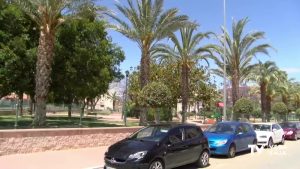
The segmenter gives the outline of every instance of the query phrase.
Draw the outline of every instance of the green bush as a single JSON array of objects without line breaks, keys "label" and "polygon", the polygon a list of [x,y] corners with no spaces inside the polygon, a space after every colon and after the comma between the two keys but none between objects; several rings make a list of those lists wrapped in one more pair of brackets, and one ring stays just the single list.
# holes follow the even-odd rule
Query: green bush
[{"label": "green bush", "polygon": [[237,100],[233,108],[234,113],[241,114],[249,114],[253,112],[254,108],[253,102],[249,99],[245,98],[240,98],[242,99]]},{"label": "green bush", "polygon": [[288,113],[288,109],[286,105],[282,102],[277,102],[279,103],[275,103],[272,107],[272,109],[273,113],[283,115],[283,114],[287,114]]},{"label": "green bush", "polygon": [[148,111],[147,116],[147,120],[150,121],[154,121],[155,119],[154,114],[155,116],[155,111],[159,111],[160,120],[163,121],[172,121],[172,112],[170,108],[158,108],[160,109],[149,108]]}]

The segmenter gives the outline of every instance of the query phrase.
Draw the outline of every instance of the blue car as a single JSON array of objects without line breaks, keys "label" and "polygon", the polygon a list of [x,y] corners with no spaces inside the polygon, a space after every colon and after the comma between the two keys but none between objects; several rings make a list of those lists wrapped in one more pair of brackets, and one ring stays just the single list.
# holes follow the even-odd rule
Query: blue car
[{"label": "blue car", "polygon": [[250,145],[257,145],[256,134],[251,124],[243,122],[220,122],[213,125],[204,132],[205,136],[208,138],[210,149],[211,154],[218,155],[227,155],[227,157],[232,158],[235,156],[236,152],[239,152],[251,149],[247,146]]}]

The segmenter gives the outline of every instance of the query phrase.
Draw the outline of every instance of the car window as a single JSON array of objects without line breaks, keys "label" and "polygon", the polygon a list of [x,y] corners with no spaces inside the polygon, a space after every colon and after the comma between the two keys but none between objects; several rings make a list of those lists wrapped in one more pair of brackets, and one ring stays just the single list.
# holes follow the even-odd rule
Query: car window
[{"label": "car window", "polygon": [[224,123],[218,123],[213,125],[205,131],[213,133],[219,133],[234,134],[236,129],[236,125],[232,124]]},{"label": "car window", "polygon": [[271,131],[271,125],[265,124],[253,124],[253,127],[255,131]]},{"label": "car window", "polygon": [[200,129],[196,127],[188,127],[187,129],[186,127],[186,131],[185,134],[186,134],[185,138],[186,140],[195,138],[200,136],[202,133]]},{"label": "car window", "polygon": [[247,133],[251,131],[251,129],[249,125],[247,124],[242,124],[243,132],[243,133]]},{"label": "car window", "polygon": [[275,123],[275,127],[278,131],[279,130],[281,129],[280,125],[276,124]]},{"label": "car window", "polygon": [[277,129],[275,126],[277,125],[273,124],[272,126],[272,130]]},{"label": "car window", "polygon": [[169,139],[170,143],[173,144],[179,143],[183,141],[184,139],[184,132],[183,128],[178,128],[176,129],[170,134]]},{"label": "car window", "polygon": [[242,125],[239,125],[237,128],[237,133],[244,133],[244,131]]},{"label": "car window", "polygon": [[159,141],[166,137],[167,134],[170,129],[170,127],[166,126],[148,126],[150,127],[146,127],[133,134],[130,138],[133,139],[145,140],[154,141]]}]

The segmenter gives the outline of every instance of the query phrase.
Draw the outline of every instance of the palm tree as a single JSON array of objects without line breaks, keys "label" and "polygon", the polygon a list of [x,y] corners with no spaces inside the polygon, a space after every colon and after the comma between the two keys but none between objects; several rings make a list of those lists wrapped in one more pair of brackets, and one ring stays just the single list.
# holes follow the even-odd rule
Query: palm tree
[{"label": "palm tree", "polygon": [[275,63],[270,61],[268,61],[264,63],[259,62],[258,64],[255,64],[253,70],[252,70],[250,75],[250,79],[255,81],[259,84],[260,88],[260,89],[261,109],[263,114],[263,121],[265,121],[266,117],[266,113],[270,113],[271,112],[267,112],[267,102],[266,104],[267,96],[267,89],[269,84],[276,79],[277,72],[279,71],[279,70]]},{"label": "palm tree", "polygon": [[[128,6],[123,6],[116,4],[117,9],[120,11],[129,22],[126,21],[113,15],[107,14],[110,16],[119,24],[117,25],[111,25],[113,29],[114,29],[133,41],[137,42],[138,45],[141,51],[140,70],[140,86],[141,90],[144,86],[146,86],[149,80],[150,74],[150,54],[153,49],[155,43],[169,36],[171,32],[174,32],[187,23],[188,16],[182,15],[178,15],[178,9],[174,8],[164,11],[163,10],[163,0],[155,0],[154,2],[151,0],[136,0],[136,7],[132,1],[133,0],[127,0]],[[146,116],[145,111],[141,111],[140,118],[140,124],[142,125],[146,123]]]},{"label": "palm tree", "polygon": [[56,31],[58,27],[63,21],[61,12],[73,1],[70,0],[16,0],[15,2],[22,8],[25,13],[30,16],[33,21],[35,21],[40,31],[39,43],[38,48],[37,54],[36,73],[36,85],[35,92],[36,108],[36,112],[34,120],[34,125],[41,126],[45,125],[46,117],[46,101],[49,89],[50,81],[50,76],[52,69],[52,65],[54,49],[55,35]]},{"label": "palm tree", "polygon": [[[239,98],[239,87],[240,83],[246,79],[249,74],[252,67],[251,62],[254,56],[255,56],[259,53],[268,54],[268,50],[267,49],[271,47],[269,44],[257,44],[257,41],[264,38],[265,33],[263,32],[256,31],[244,34],[244,30],[246,25],[249,21],[247,17],[237,22],[233,22],[232,27],[232,37],[230,37],[228,32],[223,30],[225,33],[226,44],[225,42],[226,50],[226,55],[225,59],[227,76],[231,80],[232,92],[232,100],[233,106]],[[224,55],[223,51],[224,41],[223,36],[216,36],[220,43],[220,45],[211,45],[211,49],[220,57],[215,57],[215,61],[218,68],[213,70],[214,73],[222,77],[223,75]]]},{"label": "palm tree", "polygon": [[200,41],[208,37],[209,33],[198,33],[194,34],[197,27],[193,26],[193,27],[180,28],[180,34],[181,36],[179,40],[173,32],[170,36],[171,41],[174,43],[174,47],[169,46],[164,44],[157,44],[155,52],[154,57],[158,58],[162,60],[170,61],[179,65],[181,70],[181,88],[182,110],[182,123],[186,122],[186,116],[187,108],[189,97],[189,76],[191,68],[195,66],[198,62],[198,61],[202,59],[206,59],[211,54],[206,54],[210,52],[210,50],[204,47],[198,47]]}]

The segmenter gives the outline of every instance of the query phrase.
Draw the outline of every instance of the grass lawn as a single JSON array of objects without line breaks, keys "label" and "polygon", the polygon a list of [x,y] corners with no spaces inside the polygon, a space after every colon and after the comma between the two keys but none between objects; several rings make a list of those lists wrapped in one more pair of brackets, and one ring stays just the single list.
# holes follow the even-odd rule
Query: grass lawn
[{"label": "grass lawn", "polygon": [[[72,117],[70,120],[68,117],[60,116],[48,116],[47,119],[45,128],[78,128],[80,119],[79,117]],[[121,121],[110,121],[100,120],[94,117],[84,117],[82,120],[82,126],[80,126],[84,128],[91,127],[121,127],[125,124]],[[0,129],[14,129],[15,121],[15,116],[13,115],[1,115],[0,118]],[[24,116],[18,118],[18,128],[22,129],[26,129],[33,128],[32,126],[32,122],[33,118],[30,116]],[[136,122],[129,122],[131,121],[127,122],[128,126],[136,126],[139,124]]]}]

